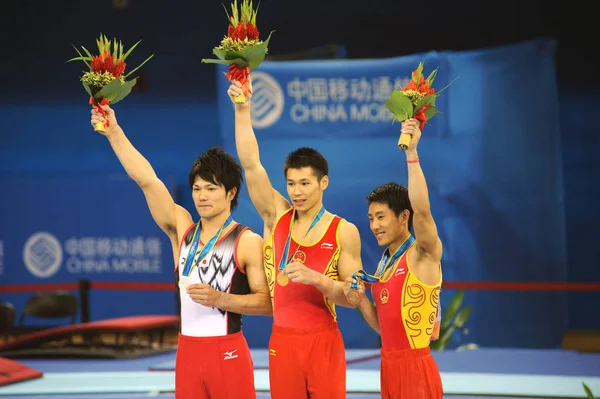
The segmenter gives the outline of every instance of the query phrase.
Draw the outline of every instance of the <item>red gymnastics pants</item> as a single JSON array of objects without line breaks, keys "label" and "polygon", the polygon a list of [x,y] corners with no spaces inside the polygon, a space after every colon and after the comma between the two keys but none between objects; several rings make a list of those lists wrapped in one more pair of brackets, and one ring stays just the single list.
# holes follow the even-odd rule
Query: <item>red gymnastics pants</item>
[{"label": "red gymnastics pants", "polygon": [[419,349],[412,349],[392,351],[381,350],[381,389],[382,399],[442,399],[443,395],[442,383],[440,373],[434,359],[431,355],[429,347]]},{"label": "red gymnastics pants", "polygon": [[256,399],[254,380],[253,363],[247,343],[241,331],[230,335],[214,337],[194,337],[179,335],[175,374],[175,399]]},{"label": "red gymnastics pants", "polygon": [[270,393],[272,399],[346,399],[346,364],[344,343],[336,322],[325,326],[316,328],[287,328],[274,325],[269,345],[269,367]]}]

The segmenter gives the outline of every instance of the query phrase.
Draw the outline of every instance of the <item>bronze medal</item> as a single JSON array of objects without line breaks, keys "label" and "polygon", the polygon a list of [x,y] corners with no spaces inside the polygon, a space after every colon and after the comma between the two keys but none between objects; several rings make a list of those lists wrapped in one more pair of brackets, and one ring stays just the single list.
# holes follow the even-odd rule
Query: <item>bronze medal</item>
[{"label": "bronze medal", "polygon": [[352,289],[352,290],[348,292],[347,296],[347,300],[350,304],[355,305],[359,303],[360,301],[360,295],[356,289]]}]

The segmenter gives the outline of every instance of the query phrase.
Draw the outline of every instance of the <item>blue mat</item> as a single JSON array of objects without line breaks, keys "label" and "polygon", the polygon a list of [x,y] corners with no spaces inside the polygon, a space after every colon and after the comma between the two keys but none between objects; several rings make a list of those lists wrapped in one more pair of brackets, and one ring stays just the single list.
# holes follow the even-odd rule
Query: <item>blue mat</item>
[{"label": "blue mat", "polygon": [[[350,364],[379,357],[380,353],[379,349],[353,349],[346,351],[346,359],[348,364]],[[259,349],[251,349],[251,354],[254,364],[254,369],[268,369],[268,349],[264,348]],[[172,354],[170,360],[154,364],[149,367],[149,370],[154,371],[174,371],[175,367],[175,354]]]}]

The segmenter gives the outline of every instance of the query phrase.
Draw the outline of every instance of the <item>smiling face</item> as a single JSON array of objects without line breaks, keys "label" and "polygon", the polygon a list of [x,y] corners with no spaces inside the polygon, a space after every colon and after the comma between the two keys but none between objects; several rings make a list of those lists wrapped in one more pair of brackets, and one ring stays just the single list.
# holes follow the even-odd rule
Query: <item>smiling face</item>
[{"label": "smiling face", "polygon": [[370,224],[370,228],[380,246],[387,246],[405,237],[408,231],[408,224],[409,210],[403,210],[398,216],[386,203],[372,202],[369,206],[368,216]]},{"label": "smiling face", "polygon": [[221,214],[224,212],[230,212],[231,204],[237,190],[235,187],[227,193],[224,186],[220,185],[204,180],[198,175],[192,186],[192,195],[195,206],[201,218],[205,219],[209,219]]},{"label": "smiling face", "polygon": [[294,207],[299,211],[307,211],[322,202],[323,192],[327,187],[328,183],[328,177],[324,176],[319,180],[317,175],[312,167],[303,167],[297,169],[293,168],[289,168],[286,173],[287,183],[287,189],[288,195]]},{"label": "smiling face", "polygon": [[412,228],[412,209],[407,188],[395,182],[390,182],[379,186],[372,191],[367,197],[367,201],[369,205],[368,215],[370,222],[370,229],[374,234],[380,246],[390,246],[390,244],[398,244],[397,240],[404,240]]}]

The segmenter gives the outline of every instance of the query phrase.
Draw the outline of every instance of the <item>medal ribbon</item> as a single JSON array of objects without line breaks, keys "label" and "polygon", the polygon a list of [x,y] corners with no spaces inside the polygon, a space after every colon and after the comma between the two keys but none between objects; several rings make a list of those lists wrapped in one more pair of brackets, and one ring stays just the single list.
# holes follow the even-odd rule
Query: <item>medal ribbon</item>
[{"label": "medal ribbon", "polygon": [[[293,224],[297,218],[296,214],[296,210],[294,210],[294,214],[290,221],[289,231],[284,248],[282,256],[280,260],[278,270],[283,270],[286,266],[293,258],[296,253],[300,247],[299,243],[297,247],[293,254],[289,258],[288,256],[291,239],[292,230]],[[325,209],[323,204],[320,209],[313,219],[310,226],[304,236],[304,239],[311,230],[320,220],[325,213]]]},{"label": "medal ribbon", "polygon": [[[186,261],[182,274],[185,276],[189,276],[193,268],[195,255],[197,251],[200,235],[200,228],[201,221],[196,226],[192,242]],[[223,231],[232,223],[233,219],[230,214],[217,233],[204,245],[200,253],[197,263],[198,264],[212,250],[218,239]]]},{"label": "medal ribbon", "polygon": [[352,289],[358,289],[358,280],[369,283],[374,283],[379,281],[387,270],[396,262],[398,258],[402,256],[410,246],[414,243],[415,239],[412,235],[410,235],[405,241],[394,253],[390,258],[388,248],[384,252],[380,261],[375,275],[370,275],[363,270],[353,273],[352,278],[357,281],[351,284]]}]

